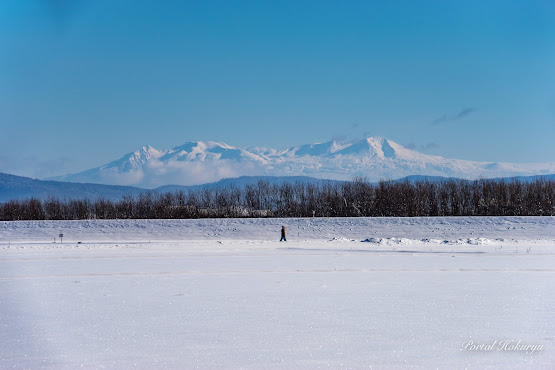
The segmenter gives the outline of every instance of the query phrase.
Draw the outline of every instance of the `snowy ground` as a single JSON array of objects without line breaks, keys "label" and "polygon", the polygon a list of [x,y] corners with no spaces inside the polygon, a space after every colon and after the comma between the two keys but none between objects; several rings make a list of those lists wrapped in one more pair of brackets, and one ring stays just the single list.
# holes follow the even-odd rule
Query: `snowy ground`
[{"label": "snowy ground", "polygon": [[[41,222],[0,222],[0,368],[9,368],[207,368],[400,368],[408,366],[450,368],[554,368],[555,352],[555,217],[494,217],[462,218],[400,218],[165,220]],[[288,243],[278,243],[281,224],[287,226]],[[57,237],[61,231],[64,235],[63,245]]]}]

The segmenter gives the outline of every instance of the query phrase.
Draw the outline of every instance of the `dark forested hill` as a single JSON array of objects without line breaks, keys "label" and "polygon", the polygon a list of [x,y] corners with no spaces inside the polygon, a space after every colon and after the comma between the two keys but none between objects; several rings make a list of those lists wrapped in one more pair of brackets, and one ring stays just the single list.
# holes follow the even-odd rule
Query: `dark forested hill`
[{"label": "dark forested hill", "polygon": [[4,202],[13,199],[19,199],[36,198],[42,200],[54,197],[60,199],[80,199],[84,198],[93,199],[103,198],[111,200],[119,200],[125,195],[137,195],[148,190],[133,187],[92,184],[73,183],[53,181],[45,181],[2,173],[0,173],[0,202]]}]

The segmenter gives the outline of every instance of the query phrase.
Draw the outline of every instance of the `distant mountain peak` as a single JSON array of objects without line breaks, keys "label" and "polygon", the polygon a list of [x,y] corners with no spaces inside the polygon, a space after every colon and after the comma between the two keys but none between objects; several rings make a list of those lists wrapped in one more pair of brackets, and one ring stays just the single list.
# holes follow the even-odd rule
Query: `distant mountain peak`
[{"label": "distant mountain peak", "polygon": [[149,145],[145,145],[138,150],[133,153],[135,156],[147,159],[147,160],[151,158],[158,158],[162,156],[165,152],[166,151],[160,150],[159,150]]},{"label": "distant mountain peak", "polygon": [[385,179],[396,179],[413,175],[440,176],[472,179],[482,177],[528,176],[555,173],[555,163],[523,164],[476,162],[446,158],[424,154],[404,147],[398,143],[382,137],[369,137],[353,142],[340,142],[335,140],[292,147],[282,150],[259,147],[246,149],[215,141],[190,141],[168,150],[160,150],[148,145],[103,166],[79,173],[55,178],[53,180],[121,185],[131,185],[149,188],[172,184],[179,185],[192,185],[217,181],[224,178],[244,176],[307,176],[340,180],[349,180],[357,176],[362,176],[374,181]]},{"label": "distant mountain peak", "polygon": [[400,156],[403,151],[409,151],[401,145],[381,137],[369,137],[343,146],[341,149],[335,152],[336,156],[358,156],[362,158],[373,158],[375,157],[380,159],[391,158],[396,158]]},{"label": "distant mountain peak", "polygon": [[296,147],[291,148],[286,151],[291,156],[314,156],[312,157],[320,156],[324,156],[332,154],[344,148],[348,145],[338,143],[334,140],[322,143],[308,144]]}]

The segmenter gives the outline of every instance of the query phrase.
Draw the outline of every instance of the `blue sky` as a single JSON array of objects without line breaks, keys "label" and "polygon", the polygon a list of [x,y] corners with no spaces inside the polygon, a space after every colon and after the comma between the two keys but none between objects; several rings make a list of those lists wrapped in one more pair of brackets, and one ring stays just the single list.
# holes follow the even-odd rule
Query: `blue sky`
[{"label": "blue sky", "polygon": [[369,136],[382,136],[421,152],[468,160],[518,162],[555,162],[555,2],[547,0],[499,1],[143,1],[4,0],[0,2],[0,172],[43,178],[97,167],[147,144],[163,149],[198,140],[216,140],[243,147],[262,146],[281,148],[338,138],[351,140]]}]

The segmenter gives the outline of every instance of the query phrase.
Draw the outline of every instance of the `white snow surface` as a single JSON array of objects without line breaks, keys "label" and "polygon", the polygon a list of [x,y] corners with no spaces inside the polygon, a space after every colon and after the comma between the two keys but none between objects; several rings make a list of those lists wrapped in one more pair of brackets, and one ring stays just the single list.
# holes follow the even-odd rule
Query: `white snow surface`
[{"label": "white snow surface", "polygon": [[[0,368],[254,368],[501,368],[552,368],[555,361],[555,217],[451,217],[447,218],[352,218],[40,221],[0,222]],[[287,242],[278,242],[281,225],[287,228]],[[62,244],[57,234],[64,234]]]},{"label": "white snow surface", "polygon": [[518,176],[547,175],[555,173],[555,163],[512,163],[480,162],[445,158],[438,156],[423,154],[381,137],[370,137],[359,141],[346,143],[333,141],[322,143],[304,145],[283,150],[268,148],[254,148],[244,149],[226,144],[212,141],[202,142],[189,142],[169,150],[159,150],[147,145],[106,165],[79,173],[56,177],[51,179],[65,181],[138,186],[148,188],[153,188],[165,185],[194,185],[217,181],[221,179],[243,176],[309,176],[319,178],[338,180],[351,180],[357,176],[367,177],[371,182],[386,179],[396,179],[411,175],[423,175],[464,178],[469,179]]}]

